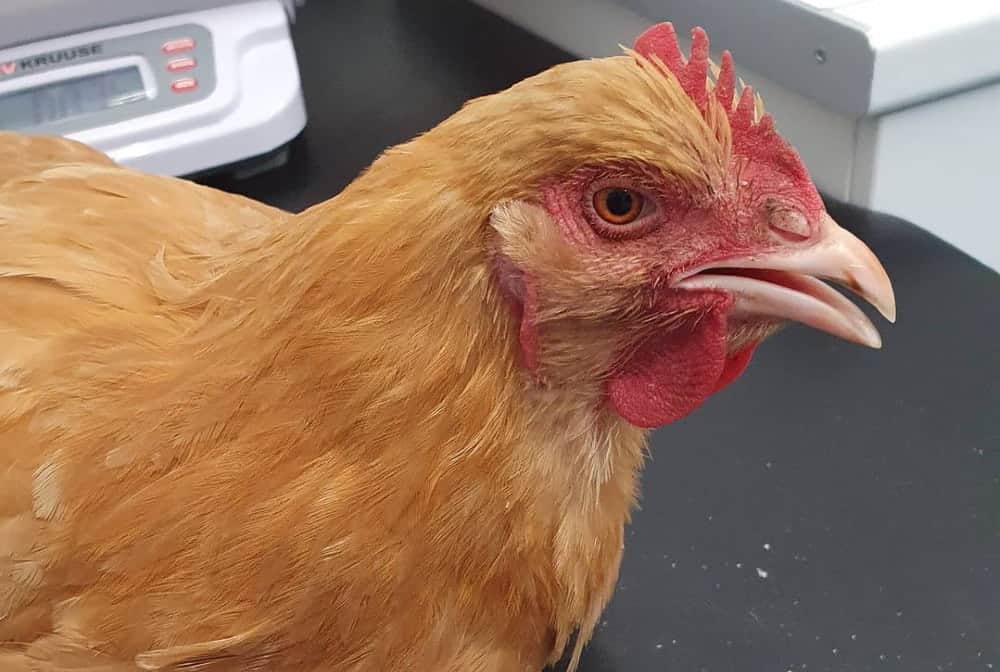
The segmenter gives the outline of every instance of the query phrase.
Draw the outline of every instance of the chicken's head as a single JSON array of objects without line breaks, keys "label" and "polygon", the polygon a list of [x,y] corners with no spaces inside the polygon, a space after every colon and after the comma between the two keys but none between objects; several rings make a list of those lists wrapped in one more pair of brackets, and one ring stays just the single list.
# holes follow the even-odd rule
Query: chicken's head
[{"label": "chicken's head", "polygon": [[695,28],[690,58],[682,56],[672,26],[662,23],[643,34],[627,56],[565,65],[514,87],[507,97],[477,104],[497,106],[499,118],[516,119],[522,113],[528,127],[506,128],[498,121],[493,146],[507,146],[502,158],[485,168],[494,176],[510,170],[509,189],[492,213],[497,277],[505,295],[518,314],[521,358],[540,384],[561,387],[586,399],[596,394],[629,422],[642,427],[660,426],[686,415],[742,372],[757,345],[786,321],[796,321],[867,346],[880,347],[879,333],[860,309],[820,279],[846,285],[893,321],[895,308],[890,280],[871,250],[832,220],[798,155],[779,134],[750,87],[736,84],[731,56],[725,52],[718,67],[710,63],[707,36]]}]

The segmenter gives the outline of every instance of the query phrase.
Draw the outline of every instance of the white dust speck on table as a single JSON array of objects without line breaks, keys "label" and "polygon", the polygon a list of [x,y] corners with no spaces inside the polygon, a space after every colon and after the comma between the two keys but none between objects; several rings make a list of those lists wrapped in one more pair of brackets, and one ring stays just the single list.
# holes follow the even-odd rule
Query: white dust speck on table
[{"label": "white dust speck on table", "polygon": [[742,567],[742,563],[737,562],[735,566],[736,566],[737,569],[741,569]]},{"label": "white dust speck on table", "polygon": [[769,575],[767,571],[761,568],[756,568],[756,571],[758,575],[761,579],[767,579]]},{"label": "white dust speck on table", "polygon": [[771,546],[770,543],[764,543],[763,545],[763,549],[766,551],[770,551],[771,550]]},{"label": "white dust speck on table", "polygon": [[677,641],[676,639],[673,639],[671,642],[672,645],[676,646],[678,642]]},{"label": "white dust speck on table", "polygon": [[661,649],[663,648],[663,644],[661,643],[657,643],[655,646],[656,649]]},{"label": "white dust speck on table", "polygon": [[850,636],[851,640],[855,640],[857,639],[857,635],[855,634],[851,634]]},{"label": "white dust speck on table", "polygon": [[834,648],[831,650],[833,655],[837,655],[839,651],[839,649],[838,648]]}]

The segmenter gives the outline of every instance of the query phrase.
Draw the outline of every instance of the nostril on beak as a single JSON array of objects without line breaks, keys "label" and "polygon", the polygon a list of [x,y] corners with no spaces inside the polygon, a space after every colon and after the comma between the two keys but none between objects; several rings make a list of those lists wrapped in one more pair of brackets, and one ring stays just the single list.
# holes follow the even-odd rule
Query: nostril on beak
[{"label": "nostril on beak", "polygon": [[801,212],[783,208],[773,210],[768,213],[768,224],[772,231],[784,240],[795,242],[802,242],[809,239],[813,233],[805,216]]}]

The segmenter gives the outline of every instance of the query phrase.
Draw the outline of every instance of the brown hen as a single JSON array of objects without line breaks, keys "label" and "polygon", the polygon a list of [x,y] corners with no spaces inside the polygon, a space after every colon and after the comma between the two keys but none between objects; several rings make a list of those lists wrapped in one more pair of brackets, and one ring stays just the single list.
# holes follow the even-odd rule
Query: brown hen
[{"label": "brown hen", "polygon": [[7,672],[244,671],[535,671],[560,657],[575,632],[574,666],[615,584],[648,428],[685,416],[742,371],[757,344],[789,318],[876,347],[879,337],[863,312],[813,276],[842,281],[893,316],[892,288],[873,254],[831,221],[797,156],[780,137],[749,91],[736,86],[728,54],[712,76],[703,32],[696,31],[691,59],[681,58],[671,26],[660,24],[621,57],[565,64],[468,105],[425,135],[388,151],[339,195],[297,216],[176,179],[139,174],[69,140],[0,134],[0,670]]}]

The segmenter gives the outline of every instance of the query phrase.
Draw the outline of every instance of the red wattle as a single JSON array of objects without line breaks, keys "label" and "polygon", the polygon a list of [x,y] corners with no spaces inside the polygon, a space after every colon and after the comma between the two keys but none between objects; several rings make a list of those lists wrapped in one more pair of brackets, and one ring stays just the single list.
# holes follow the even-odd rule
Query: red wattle
[{"label": "red wattle", "polygon": [[678,420],[696,409],[723,384],[727,384],[739,374],[749,361],[749,354],[740,353],[730,360],[726,356],[727,325],[724,311],[714,310],[707,313],[694,327],[673,329],[658,335],[643,344],[622,369],[610,379],[607,390],[609,401],[615,410],[628,422],[641,428],[655,428]]},{"label": "red wattle", "polygon": [[733,382],[745,371],[751,360],[757,344],[753,344],[746,347],[727,358],[723,371],[713,391],[713,394],[722,390]]}]

